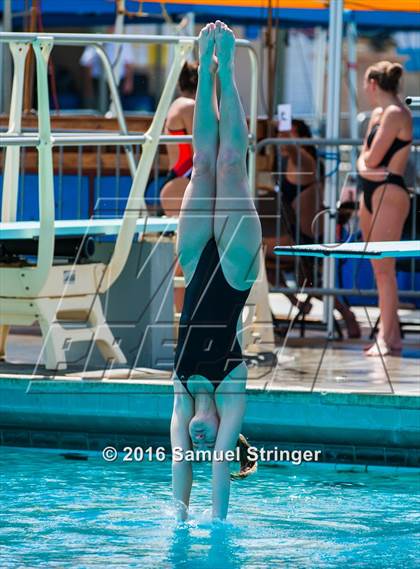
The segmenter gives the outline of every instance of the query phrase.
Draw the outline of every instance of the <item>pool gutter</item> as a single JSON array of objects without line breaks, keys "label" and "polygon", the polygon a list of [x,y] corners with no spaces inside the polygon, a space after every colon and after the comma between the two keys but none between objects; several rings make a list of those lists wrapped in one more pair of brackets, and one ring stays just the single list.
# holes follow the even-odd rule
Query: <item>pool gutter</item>
[{"label": "pool gutter", "polygon": [[[173,401],[173,388],[169,380],[91,380],[72,378],[55,379],[1,375],[0,380],[0,432],[2,445],[97,450],[109,444],[164,444],[168,446],[169,427]],[[420,397],[416,396],[327,392],[288,391],[252,386],[248,389],[247,406],[243,431],[252,442],[269,446],[305,447],[323,449],[324,461],[368,464],[388,464],[394,466],[420,466]]]}]

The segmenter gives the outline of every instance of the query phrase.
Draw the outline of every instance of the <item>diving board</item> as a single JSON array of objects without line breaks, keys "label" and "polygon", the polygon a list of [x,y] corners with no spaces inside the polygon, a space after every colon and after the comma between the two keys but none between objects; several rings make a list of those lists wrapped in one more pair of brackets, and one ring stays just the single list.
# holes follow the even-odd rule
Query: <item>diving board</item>
[{"label": "diving board", "polygon": [[366,242],[307,245],[283,246],[278,246],[274,247],[274,253],[277,255],[325,257],[344,258],[366,258],[377,259],[391,257],[420,257],[420,241],[413,240],[413,241]]},{"label": "diving board", "polygon": [[[79,237],[88,236],[117,236],[122,223],[122,218],[113,219],[107,218],[106,219],[70,220],[54,220],[54,229],[55,237],[68,237],[75,236]],[[0,241],[4,240],[25,239],[34,239],[39,238],[40,232],[40,221],[26,221],[24,222],[8,222],[0,223]],[[152,217],[145,217],[136,219],[135,234],[161,232],[171,232],[176,230],[178,225],[178,218]]]}]

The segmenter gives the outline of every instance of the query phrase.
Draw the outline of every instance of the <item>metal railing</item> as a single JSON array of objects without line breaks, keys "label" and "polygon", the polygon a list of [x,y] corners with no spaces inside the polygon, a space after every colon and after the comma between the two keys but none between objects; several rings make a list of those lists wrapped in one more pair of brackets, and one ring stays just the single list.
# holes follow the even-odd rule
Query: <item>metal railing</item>
[{"label": "metal railing", "polygon": [[[104,66],[106,78],[120,127],[121,134],[127,135],[128,133],[119,95],[111,64],[103,44],[108,43],[131,43],[174,45],[184,42],[190,43],[191,41],[195,44],[199,38],[184,36],[139,35],[129,34],[120,35],[114,34],[87,34],[47,33],[43,34],[31,33],[0,33],[0,43],[12,43],[16,42],[31,43],[40,38],[51,41],[53,45],[70,45],[85,46],[90,45],[94,46]],[[258,85],[258,62],[257,55],[251,43],[247,40],[237,39],[235,43],[237,47],[247,49],[250,59],[250,69],[251,73],[250,88],[249,142],[250,140],[248,163],[249,177],[252,192],[254,189],[253,182],[255,178],[256,168],[255,145],[257,140],[257,107]],[[131,174],[134,175],[135,165],[129,157]],[[125,139],[125,144],[135,144],[137,140]],[[191,141],[191,136],[178,141]],[[31,142],[36,146],[39,142],[34,138]],[[136,143],[145,143],[147,139],[143,138]],[[19,145],[19,141],[10,141],[10,144]],[[130,148],[126,145],[126,149],[130,154]],[[58,145],[58,140],[53,143]],[[106,145],[106,140],[101,143]]]},{"label": "metal railing", "polygon": [[[127,201],[130,175],[127,163],[123,162],[121,150],[128,142],[133,148],[133,153],[137,162],[141,146],[145,139],[145,134],[119,135],[110,133],[82,136],[78,133],[56,132],[51,137],[58,159],[54,170],[57,199],[56,219],[70,218],[63,200],[68,183],[66,179],[70,176],[75,187],[73,211],[78,219],[87,216],[112,217],[121,216]],[[272,292],[298,294],[301,290],[302,279],[296,278],[300,273],[306,281],[305,291],[314,295],[330,294],[334,295],[374,297],[378,294],[375,288],[366,288],[356,283],[356,270],[359,263],[355,261],[338,261],[337,266],[337,279],[342,278],[344,264],[348,269],[344,283],[332,289],[321,285],[322,261],[316,258],[309,262],[293,257],[293,267],[288,259],[273,256],[271,263]],[[361,145],[361,140],[343,139],[338,140],[316,139],[289,139],[267,138],[256,144],[257,153],[268,146],[278,147],[292,145],[298,148],[310,144],[318,148],[317,179],[320,189],[316,194],[318,201],[315,205],[319,211],[323,211],[321,170],[322,150],[327,145],[337,147],[336,160],[339,173],[336,197],[338,202],[341,190],[345,185],[355,191],[352,176],[350,157],[353,149]],[[261,215],[263,225],[268,221],[274,225],[273,242],[279,243],[282,236],[291,232],[281,198],[281,172],[271,172],[272,191],[266,201],[272,204],[270,213]],[[20,191],[23,195],[19,203],[19,219],[27,219],[25,201],[30,195],[28,176],[35,171],[26,169],[26,148],[39,143],[39,137],[31,134],[19,136],[0,137],[0,145],[8,146],[18,144],[22,147],[20,178]],[[420,293],[416,278],[416,261],[404,261],[405,268],[409,267],[405,280],[409,283],[409,289],[400,292],[403,296],[418,297]],[[301,237],[302,205],[300,184],[294,212],[296,221],[293,225],[293,240],[298,244]],[[105,171],[102,165],[102,153],[107,146],[115,153],[115,172]],[[357,212],[353,213],[351,221],[343,229],[346,238],[351,231],[355,239],[359,237]],[[191,136],[171,136],[161,135],[159,144],[173,144],[190,140]],[[73,149],[76,158],[72,172],[67,171],[63,164],[65,152]],[[410,232],[405,237],[416,238],[420,229],[412,210],[408,223]],[[94,167],[87,171],[84,167],[85,148],[96,158]],[[420,161],[420,141],[414,141],[410,161]],[[361,276],[369,277],[369,261],[365,261],[365,267],[360,266]],[[415,174],[407,184],[413,189],[420,190]],[[106,193],[106,185],[111,180],[115,190],[112,196]],[[413,209],[417,207],[420,196],[412,195]],[[313,238],[313,242],[323,242],[321,231]],[[315,234],[321,225],[321,216],[314,223]],[[354,265],[353,280],[350,287],[348,273]],[[323,223],[328,223],[330,219],[325,213],[322,217]],[[289,285],[287,287],[282,280],[285,275]],[[259,202],[264,200],[260,193],[257,197]],[[291,274],[295,274],[295,284],[291,280]]]},{"label": "metal railing", "polygon": [[[0,43],[7,43],[16,48],[15,70],[13,84],[11,109],[8,133],[0,138],[0,145],[7,147],[4,172],[2,215],[2,221],[15,221],[18,187],[20,146],[35,146],[38,152],[39,207],[40,231],[37,265],[21,272],[30,271],[38,283],[36,290],[41,289],[53,261],[54,241],[54,203],[53,146],[79,146],[117,145],[126,148],[128,162],[133,179],[117,237],[113,256],[108,265],[101,286],[108,288],[120,274],[126,262],[135,230],[136,220],[140,210],[145,212],[144,193],[159,144],[191,140],[191,137],[161,137],[164,122],[183,63],[197,41],[195,37],[122,35],[108,34],[52,34],[0,33]],[[55,45],[94,45],[105,66],[106,76],[120,125],[121,134],[57,133],[51,132],[47,71],[49,55]],[[162,94],[150,127],[146,133],[132,135],[128,134],[111,65],[103,47],[104,43],[120,44],[124,43],[171,44],[175,46],[174,56]],[[38,134],[21,134],[21,127],[23,80],[23,69],[29,44],[34,48],[37,73],[38,115]],[[250,133],[248,171],[252,189],[255,178],[258,68],[256,53],[247,40],[237,40],[238,47],[247,49],[250,57],[251,78]],[[142,146],[140,160],[135,163],[132,147],[135,143]]]}]

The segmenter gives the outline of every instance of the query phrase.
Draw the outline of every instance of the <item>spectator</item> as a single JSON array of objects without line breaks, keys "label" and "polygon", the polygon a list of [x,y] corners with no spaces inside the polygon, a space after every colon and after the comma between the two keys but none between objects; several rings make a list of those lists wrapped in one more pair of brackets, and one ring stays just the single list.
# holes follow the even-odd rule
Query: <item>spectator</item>
[{"label": "spectator", "polygon": [[[312,243],[318,238],[322,236],[323,226],[321,217],[316,221],[317,214],[323,209],[324,163],[318,158],[316,148],[311,145],[304,145],[297,147],[293,145],[283,145],[276,155],[274,169],[276,173],[281,194],[281,212],[282,216],[281,235],[277,236],[275,231],[271,231],[269,235],[264,235],[264,242],[267,247],[267,258],[269,262],[268,277],[274,273],[270,267],[275,259],[273,248],[276,244],[287,245]],[[346,326],[349,338],[359,338],[361,334],[359,325],[354,314],[348,305],[335,298],[335,307],[341,314]],[[308,125],[302,120],[293,119],[291,132],[278,132],[279,138],[311,138],[312,134]],[[314,286],[311,282],[313,271],[312,261],[306,259],[301,265],[304,269],[303,282],[308,286]],[[294,295],[290,295],[291,302],[306,313],[310,311],[311,305],[307,302],[302,305]]]},{"label": "spectator", "polygon": [[[160,196],[163,209],[169,215],[179,215],[181,205],[184,193],[191,176],[193,161],[192,163],[193,152],[191,144],[182,143],[177,145],[167,145],[167,149],[169,161],[169,169],[166,180],[162,187]],[[181,72],[178,83],[179,95],[173,102],[169,109],[165,125],[165,134],[174,135],[183,135],[192,134],[194,109],[198,80],[198,62],[186,62]]]},{"label": "spectator", "polygon": [[[403,71],[401,64],[382,61],[368,68],[365,74],[364,89],[370,99],[373,110],[361,153],[358,160],[358,188],[361,193],[360,223],[364,241],[400,241],[404,224],[409,212],[410,202],[408,190],[403,176],[408,162],[413,134],[413,129],[411,113],[398,97],[399,84]],[[400,325],[398,315],[398,293],[395,266],[395,257],[372,261],[379,297],[380,319],[379,332],[376,343],[366,350],[367,356],[398,355],[402,348]]]}]

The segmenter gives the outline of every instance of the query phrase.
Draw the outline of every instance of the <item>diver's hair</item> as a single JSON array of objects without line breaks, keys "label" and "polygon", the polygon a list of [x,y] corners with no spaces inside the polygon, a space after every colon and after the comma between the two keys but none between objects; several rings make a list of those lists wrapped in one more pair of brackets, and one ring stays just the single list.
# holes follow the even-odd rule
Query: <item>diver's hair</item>
[{"label": "diver's hair", "polygon": [[188,92],[195,94],[197,90],[198,82],[198,62],[185,62],[180,74],[178,82],[178,85],[181,91]]},{"label": "diver's hair", "polygon": [[249,476],[257,471],[257,462],[248,460],[247,450],[250,446],[247,440],[244,435],[240,434],[238,439],[237,446],[240,450],[240,468],[239,472],[231,473],[230,478],[233,480],[240,480],[245,478]]},{"label": "diver's hair", "polygon": [[387,61],[381,61],[369,67],[367,71],[367,77],[369,80],[373,79],[382,90],[391,93],[398,94],[400,79],[403,73],[403,68],[401,64]]}]

